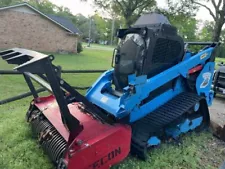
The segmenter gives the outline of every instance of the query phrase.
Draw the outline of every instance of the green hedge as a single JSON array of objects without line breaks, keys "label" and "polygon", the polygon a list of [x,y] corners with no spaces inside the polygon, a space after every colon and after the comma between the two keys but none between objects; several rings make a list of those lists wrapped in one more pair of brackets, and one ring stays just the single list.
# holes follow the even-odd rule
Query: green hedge
[{"label": "green hedge", "polygon": [[83,50],[82,42],[80,41],[78,41],[77,48],[77,53],[81,53]]}]

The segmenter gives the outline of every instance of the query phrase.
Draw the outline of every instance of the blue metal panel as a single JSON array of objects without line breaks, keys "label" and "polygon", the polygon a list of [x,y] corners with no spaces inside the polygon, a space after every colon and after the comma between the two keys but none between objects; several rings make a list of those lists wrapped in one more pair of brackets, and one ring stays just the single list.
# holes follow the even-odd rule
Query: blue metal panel
[{"label": "blue metal panel", "polygon": [[186,60],[190,59],[192,54],[191,53],[187,51],[185,56],[184,59],[185,60]]},{"label": "blue metal panel", "polygon": [[166,132],[168,136],[172,136],[174,138],[178,137],[180,134],[185,133],[191,130],[193,130],[199,126],[200,126],[203,120],[203,117],[201,117],[191,120],[188,119],[184,120],[184,122],[174,127],[173,127],[166,129]]},{"label": "blue metal panel", "polygon": [[140,107],[137,106],[131,113],[130,116],[130,122],[133,122],[143,117],[156,109],[170,100],[174,97],[178,95],[179,94],[184,91],[184,86],[181,85],[181,79],[178,79],[177,81],[174,89],[171,89],[167,91],[155,98],[149,102]]},{"label": "blue metal panel", "polygon": [[200,103],[198,103],[200,102],[196,103],[194,107],[194,111],[197,112],[198,111],[200,107]]},{"label": "blue metal panel", "polygon": [[[169,127],[166,129],[166,135],[170,137],[176,138],[182,134],[182,133],[186,133],[190,131],[195,129],[200,126],[203,121],[203,118],[202,117],[198,117],[198,118],[192,120],[186,119],[181,123],[175,126]],[[148,146],[151,146],[158,145],[162,142],[161,141],[157,136],[153,136],[149,138],[148,142]]]},{"label": "blue metal panel", "polygon": [[111,113],[117,117],[117,114],[120,110],[121,109],[119,105],[120,105],[120,102],[121,98],[118,98],[108,93],[102,93],[103,90],[106,89],[110,91],[111,86],[111,82],[113,70],[110,70],[102,74],[87,92],[86,96],[88,100],[97,105],[108,112]]},{"label": "blue metal panel", "polygon": [[205,95],[207,102],[208,105],[211,105],[213,100],[213,91],[211,91],[211,85],[213,80],[213,76],[215,65],[215,63],[213,62],[208,62],[204,67],[200,74],[199,75],[196,82],[196,88],[199,96],[200,95]]},{"label": "blue metal panel", "polygon": [[[87,99],[93,103],[100,107],[117,118],[121,118],[129,114],[130,114],[130,120],[131,122],[135,121],[139,119],[174,97],[178,94],[183,90],[184,90],[182,85],[177,85],[176,89],[168,91],[161,95],[156,98],[150,102],[140,107],[141,101],[149,96],[149,93],[155,90],[170,81],[180,76],[186,78],[187,78],[189,70],[194,67],[200,64],[204,65],[207,60],[209,59],[214,48],[211,47],[191,57],[188,55],[184,57],[189,58],[184,60],[178,64],[159,74],[149,79],[145,76],[141,76],[137,77],[134,75],[129,75],[129,84],[135,88],[135,93],[130,92],[129,87],[125,87],[122,97],[116,97],[111,94],[107,92],[103,93],[104,89],[111,90],[111,85],[113,70],[108,71],[104,73],[88,91],[86,95]],[[208,99],[208,104],[211,101]]]},{"label": "blue metal panel", "polygon": [[148,140],[147,144],[148,142],[148,146],[153,146],[158,145],[162,142],[161,141],[158,137],[154,136],[153,136]]}]

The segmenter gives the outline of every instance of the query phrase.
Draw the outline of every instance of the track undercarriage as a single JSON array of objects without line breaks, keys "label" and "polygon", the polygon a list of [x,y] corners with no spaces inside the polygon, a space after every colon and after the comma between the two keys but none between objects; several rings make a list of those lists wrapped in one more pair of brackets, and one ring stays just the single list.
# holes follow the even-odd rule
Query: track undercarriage
[{"label": "track undercarriage", "polygon": [[201,129],[209,127],[209,114],[206,101],[202,98],[195,94],[191,93],[182,93],[177,96],[145,117],[136,122],[132,126],[132,141],[131,152],[138,155],[141,159],[146,159],[147,148],[152,146],[157,145],[163,140],[170,138],[176,139],[180,134],[195,130],[196,129]]}]

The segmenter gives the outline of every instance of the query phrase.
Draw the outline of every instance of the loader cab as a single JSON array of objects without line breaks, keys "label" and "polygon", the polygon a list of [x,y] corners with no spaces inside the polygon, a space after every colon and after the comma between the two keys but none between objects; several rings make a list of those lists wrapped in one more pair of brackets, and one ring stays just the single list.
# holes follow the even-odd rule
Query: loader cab
[{"label": "loader cab", "polygon": [[128,86],[128,76],[132,74],[136,74],[136,76],[145,75],[150,78],[173,66],[181,61],[184,55],[184,44],[183,40],[177,33],[177,29],[164,20],[164,22],[160,22],[161,15],[158,16],[159,20],[157,20],[155,14],[152,17],[150,13],[149,19],[153,18],[154,22],[149,24],[143,24],[142,22],[138,22],[132,27],[128,29],[120,29],[117,33],[117,37],[120,38],[120,42],[117,48],[114,52],[114,58],[113,56],[114,63],[113,68],[114,66],[113,83],[117,91],[122,91],[124,87]]}]

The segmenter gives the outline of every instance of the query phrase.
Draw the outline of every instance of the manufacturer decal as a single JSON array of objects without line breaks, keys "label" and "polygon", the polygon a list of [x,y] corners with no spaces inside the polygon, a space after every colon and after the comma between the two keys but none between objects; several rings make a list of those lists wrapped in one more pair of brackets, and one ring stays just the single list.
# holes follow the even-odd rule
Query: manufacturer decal
[{"label": "manufacturer decal", "polygon": [[89,168],[96,169],[100,168],[101,167],[107,163],[112,160],[116,157],[121,154],[121,149],[119,146],[118,148],[107,154],[107,155],[96,161],[91,165],[90,166]]},{"label": "manufacturer decal", "polygon": [[205,53],[201,55],[200,58],[201,60],[205,58],[206,56],[207,58],[208,53]]},{"label": "manufacturer decal", "polygon": [[204,88],[208,86],[210,79],[212,75],[212,74],[213,73],[207,72],[202,75],[203,79],[203,83],[202,81],[200,88]]}]

